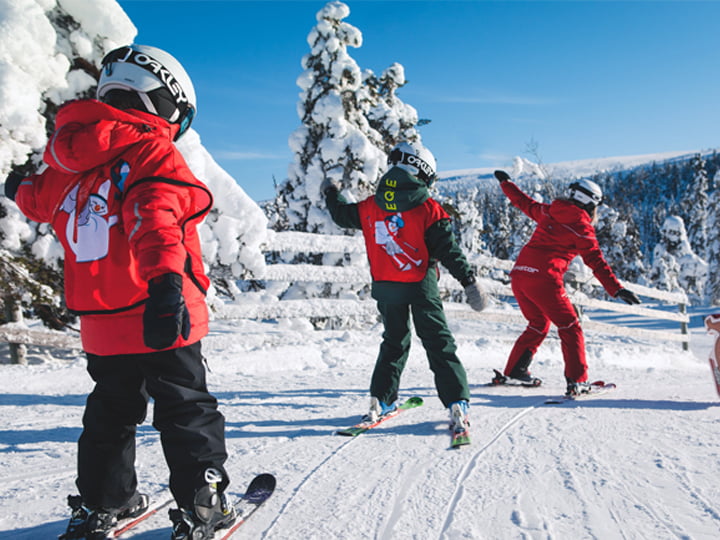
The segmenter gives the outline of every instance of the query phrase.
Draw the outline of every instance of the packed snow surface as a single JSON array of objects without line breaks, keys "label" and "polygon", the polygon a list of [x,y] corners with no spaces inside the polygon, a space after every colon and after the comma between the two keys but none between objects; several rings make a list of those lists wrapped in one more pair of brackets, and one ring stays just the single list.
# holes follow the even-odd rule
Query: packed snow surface
[{"label": "packed snow surface", "polygon": [[[422,396],[426,403],[357,438],[339,437],[333,431],[354,423],[368,406],[368,385],[382,330],[379,325],[365,330],[313,331],[307,323],[289,319],[275,323],[217,320],[203,346],[210,368],[209,383],[226,417],[232,492],[241,494],[252,475],[267,471],[277,476],[278,488],[267,504],[240,529],[237,538],[308,539],[585,539],[712,539],[720,537],[720,451],[718,399],[707,362],[711,342],[694,315],[691,351],[683,352],[679,343],[656,344],[586,332],[591,378],[615,382],[618,389],[593,399],[560,405],[543,405],[544,399],[564,392],[560,343],[552,332],[531,368],[545,383],[539,388],[487,387],[493,368],[502,368],[521,325],[449,319],[471,382],[472,446],[450,451],[447,413],[439,402],[420,342],[415,341],[402,382],[401,397]],[[0,538],[24,539],[53,538],[64,530],[68,514],[66,495],[74,492],[76,445],[85,398],[92,387],[81,352],[31,349],[29,366],[1,365],[0,407],[3,423],[0,439],[0,475],[5,481],[0,497]],[[151,413],[137,432],[140,487],[157,498],[166,497],[167,472]],[[131,537],[146,540],[170,537],[166,514],[153,517]]]}]

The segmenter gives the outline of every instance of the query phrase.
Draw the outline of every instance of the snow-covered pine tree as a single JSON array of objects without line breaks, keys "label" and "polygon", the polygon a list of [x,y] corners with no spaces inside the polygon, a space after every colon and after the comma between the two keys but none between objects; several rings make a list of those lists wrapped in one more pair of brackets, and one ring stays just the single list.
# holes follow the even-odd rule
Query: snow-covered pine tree
[{"label": "snow-covered pine tree", "polygon": [[457,234],[460,246],[467,255],[476,254],[485,251],[485,245],[484,238],[485,226],[482,213],[482,197],[477,188],[474,188],[463,192],[458,193],[452,204],[453,213],[450,214],[456,224]]},{"label": "snow-covered pine tree", "polygon": [[636,283],[645,283],[645,269],[638,231],[633,222],[628,222],[622,219],[619,211],[603,203],[598,209],[598,222],[595,228],[599,244],[607,261],[621,280]]},{"label": "snow-covered pine tree", "polygon": [[[39,167],[48,134],[53,130],[55,114],[60,105],[69,100],[94,95],[101,60],[108,51],[132,42],[138,31],[115,0],[95,0],[91,2],[37,2],[33,0],[14,0],[3,8],[3,31],[0,35],[0,91],[6,98],[0,102],[0,183],[12,168],[29,175]],[[193,172],[207,184],[216,196],[212,216],[202,226],[203,256],[209,268],[209,276],[223,288],[224,282],[262,272],[264,259],[259,245],[266,240],[267,223],[262,210],[248,197],[231,177],[216,164],[202,146],[199,136],[191,129],[177,144]],[[62,309],[62,248],[47,225],[39,225],[25,219],[11,201],[0,197],[0,252],[4,275],[16,277],[12,280],[0,280],[0,294],[4,299],[21,297],[26,313],[42,318],[49,326],[56,327],[70,318]],[[48,286],[52,292],[52,299],[45,288],[38,287],[37,282]]]},{"label": "snow-covered pine tree", "polygon": [[706,253],[706,259],[709,265],[708,272],[708,280],[706,290],[706,298],[713,305],[720,305],[720,168],[714,175],[711,182],[707,213],[707,225],[708,235]]},{"label": "snow-covered pine tree", "polygon": [[372,131],[359,103],[357,93],[363,84],[360,68],[347,52],[347,47],[360,47],[363,37],[358,29],[343,21],[350,13],[348,6],[337,0],[325,5],[317,14],[317,24],[310,32],[307,40],[312,51],[301,60],[304,71],[296,81],[301,90],[297,111],[303,125],[289,137],[289,145],[295,156],[286,181],[281,185],[277,196],[282,200],[277,206],[285,212],[284,220],[291,230],[340,233],[328,215],[320,191],[320,186],[324,179],[331,179],[350,191],[350,195],[359,199],[371,194],[385,164],[386,156],[379,147],[381,143],[378,135],[371,137]]},{"label": "snow-covered pine tree", "polygon": [[[40,164],[48,133],[52,131],[57,107],[67,100],[92,94],[96,81],[98,61],[120,41],[131,41],[136,30],[117,4],[110,2],[85,6],[50,3],[44,8],[40,3],[29,0],[19,0],[4,7],[3,31],[0,35],[0,62],[3,74],[2,82],[5,99],[0,102],[0,140],[2,144],[0,155],[0,181],[4,181],[11,168],[28,175],[36,171]],[[13,302],[18,302],[26,315],[39,318],[50,327],[59,328],[73,319],[63,308],[62,296],[63,290],[61,263],[62,250],[48,226],[27,221],[9,200],[2,198],[0,202],[0,274],[0,293],[6,314],[14,311]],[[104,28],[102,21],[111,18],[115,23]]]},{"label": "snow-covered pine tree", "polygon": [[367,107],[366,116],[369,120],[369,124],[381,137],[383,150],[387,153],[400,141],[420,141],[420,136],[416,128],[418,121],[418,114],[415,108],[405,103],[396,95],[396,91],[407,83],[403,66],[398,63],[394,63],[377,78],[372,71],[366,70],[363,77],[363,86],[367,96]]},{"label": "snow-covered pine tree", "polygon": [[676,292],[682,290],[679,284],[678,277],[680,269],[677,260],[664,249],[661,243],[658,243],[653,252],[653,261],[648,276],[651,286],[658,289]]},{"label": "snow-covered pine tree", "polygon": [[514,255],[514,246],[507,241],[514,232],[514,226],[512,222],[514,209],[507,198],[498,187],[496,192],[486,192],[483,198],[481,209],[483,213],[485,226],[485,242],[490,253],[497,258],[508,260]]},{"label": "snow-covered pine tree", "polygon": [[650,273],[651,285],[662,290],[676,290],[679,286],[695,304],[701,301],[704,295],[708,266],[706,262],[693,252],[688,239],[684,223],[681,217],[672,215],[666,218],[660,232],[660,240],[653,250],[653,263]]},{"label": "snow-covered pine tree", "polygon": [[706,163],[701,154],[696,154],[691,161],[691,165],[694,175],[680,202],[681,210],[687,224],[687,234],[692,250],[703,258],[707,258],[707,239],[708,235],[707,226],[708,192],[709,181],[706,169]]}]

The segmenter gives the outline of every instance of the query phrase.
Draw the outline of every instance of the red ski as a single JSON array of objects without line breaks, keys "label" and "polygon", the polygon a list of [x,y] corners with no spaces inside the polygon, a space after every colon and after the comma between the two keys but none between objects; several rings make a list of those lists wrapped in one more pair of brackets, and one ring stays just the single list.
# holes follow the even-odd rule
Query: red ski
[{"label": "red ski", "polygon": [[140,515],[127,521],[122,522],[110,535],[111,538],[118,538],[124,533],[128,531],[157,513],[160,510],[168,506],[173,502],[173,498],[169,498],[155,505],[151,505],[147,510]]},{"label": "red ski", "polygon": [[335,432],[337,435],[350,436],[354,437],[369,430],[398,415],[405,410],[418,407],[424,403],[421,397],[413,396],[401,404],[394,410],[381,416],[375,421],[362,421],[359,423],[347,428],[338,430]]},{"label": "red ski", "polygon": [[720,367],[718,363],[718,360],[720,356],[720,314],[712,314],[705,318],[705,325],[709,333],[714,336],[715,340],[709,356],[709,361],[715,384],[719,397],[720,395]]}]

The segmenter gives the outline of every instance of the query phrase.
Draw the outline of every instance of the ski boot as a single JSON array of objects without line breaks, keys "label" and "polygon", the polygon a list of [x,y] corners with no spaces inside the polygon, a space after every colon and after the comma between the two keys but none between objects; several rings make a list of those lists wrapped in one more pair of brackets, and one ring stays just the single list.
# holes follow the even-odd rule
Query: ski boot
[{"label": "ski boot", "polygon": [[540,378],[532,377],[530,372],[526,369],[518,369],[517,365],[510,374],[509,378],[516,380],[524,386],[540,386],[542,382]]},{"label": "ski boot", "polygon": [[449,408],[450,416],[450,428],[453,433],[462,433],[468,431],[470,424],[468,416],[469,410],[469,403],[465,400],[460,400],[450,404]]},{"label": "ski boot", "polygon": [[80,495],[68,495],[68,504],[71,509],[71,517],[66,532],[59,536],[59,540],[83,539],[88,540],[104,540],[111,531],[118,525],[118,521],[139,516],[146,511],[149,505],[149,499],[147,495],[136,492],[126,504],[119,508],[111,509],[98,508],[94,509],[84,506]]},{"label": "ski boot", "polygon": [[567,386],[565,396],[569,398],[573,398],[583,394],[589,393],[591,391],[591,387],[590,383],[584,382],[578,382],[567,380]]},{"label": "ski boot", "polygon": [[172,522],[172,529],[171,540],[213,540],[216,530],[228,528],[235,522],[237,515],[234,507],[229,501],[225,494],[217,491],[217,484],[222,481],[222,474],[215,469],[208,469],[205,474],[205,478],[208,483],[196,491],[192,509],[171,509],[168,514]]},{"label": "ski boot", "polygon": [[396,410],[398,405],[395,403],[388,405],[373,396],[371,399],[370,407],[368,413],[362,417],[362,421],[367,422],[376,422],[379,418]]}]

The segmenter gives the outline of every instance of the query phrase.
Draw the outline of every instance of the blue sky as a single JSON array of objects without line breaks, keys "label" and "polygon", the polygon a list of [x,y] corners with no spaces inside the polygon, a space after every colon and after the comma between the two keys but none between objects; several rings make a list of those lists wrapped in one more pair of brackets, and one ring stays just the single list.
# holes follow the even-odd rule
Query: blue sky
[{"label": "blue sky", "polygon": [[[363,32],[363,47],[348,50],[360,67],[379,73],[395,61],[404,65],[408,83],[397,94],[432,123],[421,128],[424,144],[436,155],[439,171],[484,167],[507,167],[515,155],[549,163],[582,159],[716,148],[720,145],[720,2],[710,1],[422,1],[347,0],[351,14],[344,20]],[[301,72],[300,60],[310,50],[306,40],[325,1],[236,1],[122,0],[118,1],[139,30],[136,42],[161,47],[176,55],[193,79],[198,96],[198,116],[194,124],[205,146],[255,201],[274,196],[273,177],[281,183],[292,158],[286,139],[300,124],[296,111],[299,89],[294,83]]]}]

